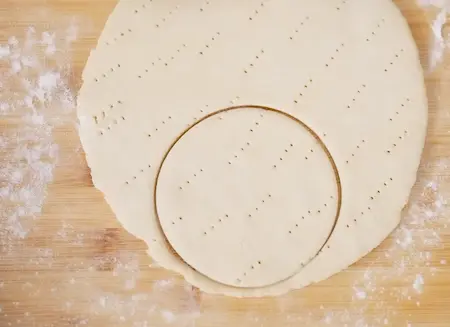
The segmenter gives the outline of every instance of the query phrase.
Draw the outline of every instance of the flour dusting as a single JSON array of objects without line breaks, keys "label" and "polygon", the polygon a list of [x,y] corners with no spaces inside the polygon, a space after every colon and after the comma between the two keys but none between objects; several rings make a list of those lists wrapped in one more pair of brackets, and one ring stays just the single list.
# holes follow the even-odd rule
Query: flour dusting
[{"label": "flour dusting", "polygon": [[434,8],[437,13],[435,15],[433,20],[431,24],[431,31],[433,35],[432,40],[430,44],[429,57],[429,70],[434,71],[439,64],[441,64],[444,58],[444,54],[450,47],[450,30],[444,28],[448,21],[450,13],[450,0],[418,0],[419,5],[425,8]]},{"label": "flour dusting", "polygon": [[[2,118],[12,123],[0,131],[0,142],[3,153],[0,171],[0,198],[3,204],[0,213],[0,252],[4,255],[13,255],[12,250],[17,242],[25,238],[33,227],[33,221],[40,215],[46,195],[47,185],[53,181],[53,172],[58,159],[59,148],[53,139],[52,132],[57,125],[62,122],[61,117],[75,109],[74,99],[67,83],[67,75],[70,69],[70,43],[65,42],[69,29],[63,29],[53,32],[39,32],[33,27],[29,27],[22,40],[14,36],[9,37],[8,42],[0,45],[0,64],[6,68],[0,79],[0,114]],[[48,47],[55,51],[47,51]],[[55,54],[56,48],[60,53]],[[48,63],[53,61],[54,65]]]}]

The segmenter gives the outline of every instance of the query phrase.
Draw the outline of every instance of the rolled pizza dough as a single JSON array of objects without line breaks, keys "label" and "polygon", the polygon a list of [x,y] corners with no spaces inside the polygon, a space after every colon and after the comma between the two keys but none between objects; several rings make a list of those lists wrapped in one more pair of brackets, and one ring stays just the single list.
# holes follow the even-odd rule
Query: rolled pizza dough
[{"label": "rolled pizza dough", "polygon": [[194,285],[207,292],[239,296],[277,295],[327,278],[352,264],[379,244],[397,225],[415,179],[424,143],[427,121],[427,107],[423,76],[416,47],[404,18],[390,0],[336,0],[324,1],[302,0],[233,1],[121,0],[111,15],[83,73],[84,83],[78,98],[80,135],[95,186],[101,191],[124,227],[148,244],[150,255],[163,266],[178,272]]}]

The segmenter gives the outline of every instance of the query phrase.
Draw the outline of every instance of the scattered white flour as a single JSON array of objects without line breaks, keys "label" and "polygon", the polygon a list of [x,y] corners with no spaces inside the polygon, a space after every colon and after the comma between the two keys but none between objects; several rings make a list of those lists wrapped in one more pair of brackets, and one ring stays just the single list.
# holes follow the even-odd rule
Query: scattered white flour
[{"label": "scattered white flour", "polygon": [[[91,316],[103,316],[107,315],[112,324],[114,324],[120,321],[127,322],[133,322],[133,326],[146,327],[154,326],[158,322],[164,325],[166,324],[187,327],[194,326],[194,321],[200,314],[198,302],[195,297],[195,292],[184,281],[166,280],[157,280],[152,285],[150,289],[146,292],[137,292],[126,293],[120,292],[114,293],[101,291],[97,285],[90,285],[82,286],[87,298],[91,299],[91,304],[86,313]],[[123,281],[128,279],[135,280],[140,273],[139,262],[135,252],[121,251],[117,253],[109,255],[107,260],[93,263],[96,269],[107,266],[112,262],[112,267],[113,275]],[[127,291],[127,284],[119,283],[123,285],[123,289]]]},{"label": "scattered white flour", "polygon": [[425,281],[424,283],[424,278],[421,274],[417,274],[419,275],[416,275],[416,279],[414,280],[413,287],[416,291],[417,293],[421,293],[423,292],[423,288]]},{"label": "scattered white flour", "polygon": [[[58,146],[54,141],[52,135],[54,128],[63,123],[62,117],[74,110],[75,105],[72,93],[67,84],[67,74],[70,68],[69,44],[64,43],[68,30],[64,29],[54,32],[52,38],[48,38],[49,32],[39,32],[33,27],[29,27],[22,41],[17,37],[11,36],[6,44],[0,44],[0,65],[6,69],[0,78],[0,118],[12,122],[0,131],[0,143],[2,151],[0,170],[0,198],[2,205],[0,212],[0,254],[5,255],[14,255],[13,249],[18,242],[26,237],[34,225],[33,221],[40,215],[45,198],[47,186],[53,179],[53,173],[58,157]],[[60,50],[58,54],[43,52],[42,45]],[[72,39],[74,26],[70,27]]]},{"label": "scattered white flour", "polygon": [[354,289],[354,294],[356,298],[356,299],[361,300],[363,300],[367,298],[367,294],[366,291],[359,289],[356,287],[352,288]]},{"label": "scattered white flour", "polygon": [[431,30],[433,34],[432,41],[430,42],[429,57],[429,71],[433,71],[443,60],[444,54],[446,50],[450,49],[450,29],[445,30],[445,26],[448,20],[450,13],[450,0],[418,0],[419,5],[425,8],[432,7],[436,9],[437,13],[431,25]]},{"label": "scattered white flour", "polygon": [[162,309],[161,314],[166,322],[169,323],[173,323],[176,319],[176,317],[173,312],[165,310],[163,310]]},{"label": "scattered white flour", "polygon": [[120,250],[118,253],[114,253],[110,255],[100,257],[100,261],[111,260],[114,262],[113,276],[121,279],[125,290],[129,290],[134,289],[136,285],[136,282],[139,277],[140,271],[139,266],[139,262],[136,253],[125,252]]}]

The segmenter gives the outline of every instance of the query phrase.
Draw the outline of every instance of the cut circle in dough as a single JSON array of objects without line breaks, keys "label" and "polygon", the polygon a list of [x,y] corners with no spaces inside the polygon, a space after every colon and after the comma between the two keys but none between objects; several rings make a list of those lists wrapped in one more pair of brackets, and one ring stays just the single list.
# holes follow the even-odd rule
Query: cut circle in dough
[{"label": "cut circle in dough", "polygon": [[182,133],[166,154],[156,179],[155,194],[155,204],[156,212],[167,240],[180,257],[194,269],[215,281],[226,285],[238,287],[262,287],[275,284],[292,276],[308,263],[322,248],[332,233],[338,214],[340,192],[334,164],[323,144],[315,133],[297,119],[277,110],[253,106],[231,108],[213,113],[205,117]]}]

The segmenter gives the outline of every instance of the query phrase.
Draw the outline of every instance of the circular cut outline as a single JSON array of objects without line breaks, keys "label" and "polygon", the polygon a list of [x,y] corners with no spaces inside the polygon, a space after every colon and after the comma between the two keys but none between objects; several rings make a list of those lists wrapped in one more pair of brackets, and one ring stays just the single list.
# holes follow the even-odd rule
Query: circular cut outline
[{"label": "circular cut outline", "polygon": [[[340,214],[342,203],[342,187],[339,172],[336,164],[330,152],[318,134],[312,130],[309,126],[295,116],[281,110],[265,106],[255,105],[239,105],[225,108],[209,113],[185,129],[171,144],[165,153],[158,168],[155,180],[153,193],[154,211],[160,231],[169,250],[184,263],[190,268],[204,277],[218,284],[239,289],[263,289],[286,281],[296,275],[322,252],[335,230]],[[169,154],[181,138],[196,126],[207,119],[222,113],[245,108],[254,109],[259,109],[274,112],[285,116],[295,121],[308,131],[318,142],[327,156],[335,174],[338,197],[337,200],[337,206],[335,218],[333,225],[328,235],[323,244],[314,256],[309,259],[306,264],[301,264],[298,270],[291,275],[280,281],[259,287],[240,287],[219,282],[197,270],[183,259],[172,246],[162,226],[157,206],[157,188],[161,170]]]}]

